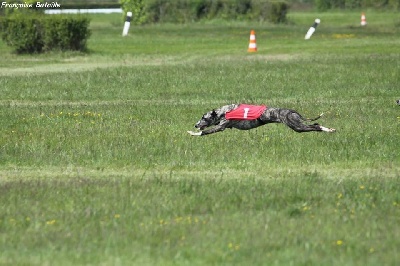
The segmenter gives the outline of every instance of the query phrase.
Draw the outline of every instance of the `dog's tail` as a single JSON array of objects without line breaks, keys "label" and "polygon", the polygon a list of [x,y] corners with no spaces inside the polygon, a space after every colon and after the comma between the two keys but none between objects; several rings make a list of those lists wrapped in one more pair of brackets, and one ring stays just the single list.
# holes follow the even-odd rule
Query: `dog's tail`
[{"label": "dog's tail", "polygon": [[321,113],[318,117],[310,119],[310,118],[305,119],[303,118],[302,117],[303,121],[313,121],[317,120],[323,116],[324,114],[325,113]]}]

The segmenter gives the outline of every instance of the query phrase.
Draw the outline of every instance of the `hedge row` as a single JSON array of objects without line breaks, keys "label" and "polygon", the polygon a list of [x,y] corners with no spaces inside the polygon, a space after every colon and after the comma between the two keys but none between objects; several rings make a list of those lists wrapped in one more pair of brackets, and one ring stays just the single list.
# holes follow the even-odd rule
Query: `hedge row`
[{"label": "hedge row", "polygon": [[89,25],[90,21],[87,17],[76,15],[53,15],[49,16],[29,15],[18,15],[0,19],[1,38],[6,44],[14,48],[17,53],[37,53],[54,50],[63,51],[69,50],[78,51],[86,51],[86,42],[90,35]]},{"label": "hedge row", "polygon": [[183,23],[197,21],[204,19],[223,19],[246,20],[269,21],[275,23],[281,23],[286,22],[286,15],[290,6],[286,2],[282,1],[256,0],[120,0],[123,9],[125,13],[129,11],[133,13],[131,22],[135,24],[158,23],[162,22]]},{"label": "hedge row", "polygon": [[315,7],[319,10],[323,11],[331,9],[352,9],[365,8],[386,9],[390,9],[399,10],[400,6],[400,0],[314,0]]}]

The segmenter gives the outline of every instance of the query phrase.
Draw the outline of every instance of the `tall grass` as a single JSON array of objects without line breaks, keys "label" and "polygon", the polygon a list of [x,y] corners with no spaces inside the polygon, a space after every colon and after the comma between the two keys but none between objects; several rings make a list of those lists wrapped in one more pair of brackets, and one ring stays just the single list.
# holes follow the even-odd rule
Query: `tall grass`
[{"label": "tall grass", "polygon": [[398,179],[382,179],[378,176],[356,178],[329,179],[319,173],[283,174],[268,178],[268,174],[249,174],[232,177],[229,172],[207,171],[202,175],[182,172],[158,173],[151,171],[145,173],[124,175],[109,173],[76,173],[67,178],[62,174],[53,171],[51,178],[39,179],[16,178],[1,187],[1,212],[6,214],[1,223],[3,251],[1,257],[3,263],[39,264],[55,262],[62,265],[79,264],[160,264],[220,264],[225,265],[251,263],[256,265],[273,264],[293,264],[300,265],[319,264],[374,265],[378,264],[395,265],[399,260],[397,249],[399,242],[398,218],[399,212]]},{"label": "tall grass", "polygon": [[[294,14],[290,16],[291,24],[282,26],[264,24],[256,25],[258,53],[247,54],[249,28],[254,26],[242,22],[217,25],[213,22],[185,25],[155,25],[133,28],[128,38],[120,37],[120,17],[94,15],[92,24],[93,36],[89,43],[90,54],[76,53],[18,56],[12,54],[0,43],[3,59],[0,63],[0,235],[0,264],[69,265],[73,264],[200,265],[224,265],[241,264],[264,265],[394,265],[398,263],[400,198],[398,192],[400,171],[399,144],[399,109],[395,104],[398,94],[400,68],[397,37],[396,14],[391,13],[367,15],[371,20],[367,28],[352,26],[349,17],[359,17],[354,13]],[[206,111],[233,102],[243,102],[293,108],[309,118],[325,112],[320,124],[338,129],[335,134],[315,133],[299,134],[280,124],[274,124],[247,131],[231,130],[201,138],[191,137],[186,133]],[[321,15],[322,23],[310,41],[303,41],[304,35],[316,15]]]},{"label": "tall grass", "polygon": [[[259,159],[270,157],[264,164],[277,165],[289,153],[297,156],[285,159],[300,163],[306,158],[310,164],[363,161],[368,164],[376,161],[390,162],[397,158],[396,143],[398,139],[398,128],[397,110],[393,107],[397,89],[398,56],[371,58],[365,57],[338,59],[320,58],[270,62],[251,57],[246,61],[231,59],[214,63],[208,61],[172,66],[121,67],[51,76],[44,75],[5,77],[1,81],[4,89],[2,107],[3,163],[38,165],[44,163],[54,165],[78,164],[83,166],[117,164],[145,167],[152,165],[172,164],[192,168],[194,164],[203,167],[215,156],[225,159],[218,163],[226,167],[239,166],[227,159],[239,153],[251,164],[259,165]],[[205,111],[233,102],[265,103],[270,106],[293,108],[309,117],[326,112],[321,124],[338,129],[338,134],[298,134],[281,125],[271,125],[248,132],[230,131],[204,139],[189,138],[186,133]],[[209,142],[217,146],[224,144],[221,148],[203,149]]]}]

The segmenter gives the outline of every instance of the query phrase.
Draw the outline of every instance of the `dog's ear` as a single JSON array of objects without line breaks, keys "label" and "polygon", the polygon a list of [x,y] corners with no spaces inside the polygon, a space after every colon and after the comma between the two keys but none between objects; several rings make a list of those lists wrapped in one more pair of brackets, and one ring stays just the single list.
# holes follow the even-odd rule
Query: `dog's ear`
[{"label": "dog's ear", "polygon": [[216,114],[215,109],[213,109],[211,115],[212,117],[216,117],[217,116],[217,112]]}]

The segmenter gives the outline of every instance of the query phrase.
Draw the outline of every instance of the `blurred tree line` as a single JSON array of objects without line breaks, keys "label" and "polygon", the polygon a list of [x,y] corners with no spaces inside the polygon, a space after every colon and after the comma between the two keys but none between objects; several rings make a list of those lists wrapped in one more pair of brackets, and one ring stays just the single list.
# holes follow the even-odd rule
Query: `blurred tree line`
[{"label": "blurred tree line", "polygon": [[255,0],[120,0],[121,6],[125,13],[131,11],[133,15],[131,22],[135,24],[156,23],[163,23],[167,22],[174,23],[182,23],[202,20],[213,19],[240,20],[250,20],[269,21],[273,23],[282,23],[286,22],[286,15],[290,5],[285,1]]},{"label": "blurred tree line", "polygon": [[[58,0],[57,2],[63,9],[76,8],[123,8],[125,15],[128,10],[134,13],[133,20],[133,24],[140,24],[160,22],[164,21],[169,22],[182,22],[219,18],[227,19],[260,20],[267,20],[277,23],[286,22],[285,15],[290,7],[291,10],[299,10],[312,9],[320,11],[352,9],[362,9],[369,8],[385,10],[400,10],[400,0],[83,0]],[[10,0],[4,3],[10,4],[15,3],[36,3],[38,0]],[[6,8],[0,8],[0,15],[5,15],[10,10]]]},{"label": "blurred tree line", "polygon": [[[400,10],[400,0],[285,0],[285,2],[289,4],[291,8],[297,7],[306,8],[314,8],[319,10],[338,9],[349,9],[366,8],[389,9],[394,10],[392,9]],[[66,8],[72,6],[88,6],[92,8],[96,7],[118,7],[120,4],[120,0],[87,0],[83,1],[79,0],[58,0],[57,2]],[[182,0],[179,2],[221,2],[218,0],[201,1],[197,0]],[[222,1],[225,2],[239,2],[234,0]],[[143,2],[154,2],[153,0],[147,0]],[[175,0],[170,0],[168,2],[172,2]],[[160,3],[165,1],[157,1]],[[245,1],[238,1],[241,2],[247,2]]]},{"label": "blurred tree line", "polygon": [[132,23],[137,24],[168,22],[179,23],[202,20],[203,19],[224,19],[247,20],[269,21],[275,23],[282,23],[286,22],[286,15],[289,9],[315,9],[319,11],[325,11],[333,9],[355,9],[368,8],[398,10],[400,9],[400,0],[286,0],[282,1],[272,0],[119,0],[121,6],[125,13],[129,11],[133,12]]},{"label": "blurred tree line", "polygon": [[323,11],[333,9],[351,9],[370,8],[381,9],[400,10],[400,0],[304,0],[306,1],[310,1],[317,10]]}]

